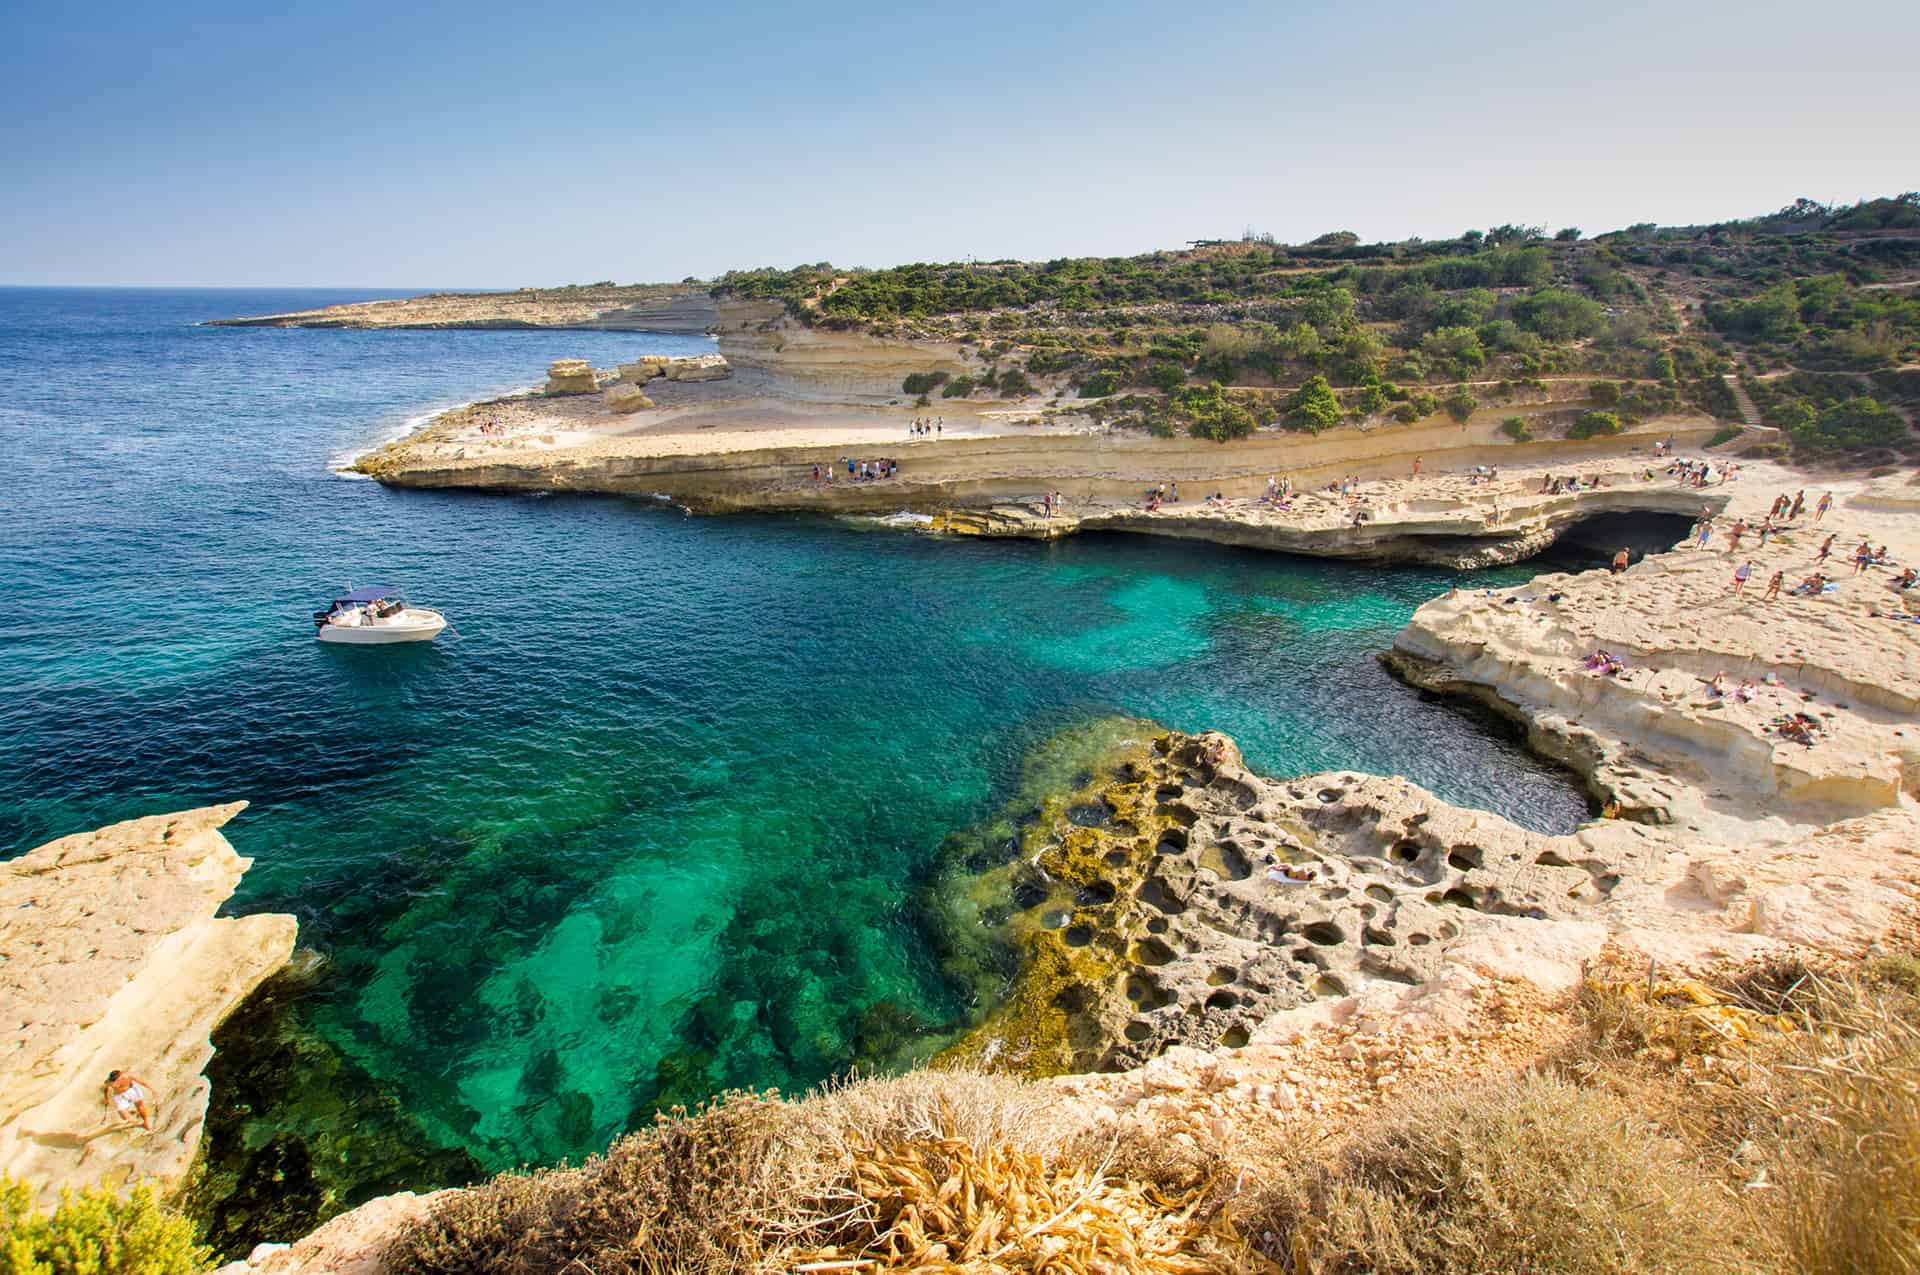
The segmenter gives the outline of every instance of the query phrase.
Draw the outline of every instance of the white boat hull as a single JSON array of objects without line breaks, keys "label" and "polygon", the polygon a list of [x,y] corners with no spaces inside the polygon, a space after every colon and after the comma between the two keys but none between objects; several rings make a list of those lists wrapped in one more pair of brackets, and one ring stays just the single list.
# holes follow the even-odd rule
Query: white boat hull
[{"label": "white boat hull", "polygon": [[359,645],[377,645],[431,640],[447,627],[447,621],[439,612],[422,608],[407,608],[393,615],[369,623],[353,624],[328,623],[319,627],[316,637],[323,642]]}]

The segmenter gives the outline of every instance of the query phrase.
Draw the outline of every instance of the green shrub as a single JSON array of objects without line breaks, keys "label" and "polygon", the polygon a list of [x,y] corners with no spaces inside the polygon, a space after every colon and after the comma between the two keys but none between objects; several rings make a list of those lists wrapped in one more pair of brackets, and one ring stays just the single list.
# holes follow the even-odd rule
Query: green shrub
[{"label": "green shrub", "polygon": [[1464,424],[1471,416],[1478,405],[1478,399],[1464,386],[1459,386],[1447,395],[1442,404],[1448,413],[1456,421]]},{"label": "green shrub", "polygon": [[1289,400],[1283,420],[1288,428],[1315,433],[1338,426],[1342,413],[1338,400],[1324,376],[1316,375],[1304,382]]},{"label": "green shrub", "polygon": [[1518,415],[1505,418],[1500,425],[1501,431],[1511,439],[1517,442],[1530,441],[1533,437],[1526,419]]},{"label": "green shrub", "polygon": [[1420,392],[1412,395],[1409,401],[1419,417],[1423,418],[1435,414],[1440,408],[1441,404],[1438,396],[1427,392]]},{"label": "green shrub", "polygon": [[1706,444],[1709,448],[1719,446],[1739,437],[1745,432],[1743,426],[1727,424],[1721,426],[1710,438]]},{"label": "green shrub", "polygon": [[1568,431],[1569,439],[1582,440],[1600,436],[1609,436],[1617,434],[1621,431],[1622,426],[1617,414],[1603,411],[1588,411],[1579,416]]},{"label": "green shrub", "polygon": [[1410,402],[1401,402],[1395,404],[1388,413],[1391,419],[1404,424],[1410,424],[1420,419],[1420,411]]},{"label": "green shrub", "polygon": [[1609,407],[1618,404],[1621,398],[1621,387],[1613,382],[1597,381],[1589,386],[1588,393],[1591,400],[1600,406]]},{"label": "green shrub", "polygon": [[1183,366],[1177,362],[1165,361],[1155,361],[1149,365],[1146,371],[1146,379],[1149,384],[1165,393],[1170,395],[1186,383],[1186,374]]},{"label": "green shrub", "polygon": [[965,375],[951,379],[942,390],[942,398],[963,398],[969,396],[975,388],[976,384],[974,378]]},{"label": "green shrub", "polygon": [[211,1266],[212,1251],[196,1242],[193,1224],[160,1208],[149,1185],[137,1186],[124,1201],[110,1189],[94,1188],[78,1193],[63,1190],[59,1206],[49,1216],[35,1209],[32,1190],[22,1182],[0,1176],[0,1269],[11,1275],[192,1275]]},{"label": "green shrub", "polygon": [[1051,375],[1067,370],[1074,361],[1074,356],[1066,352],[1057,350],[1038,350],[1028,358],[1028,370],[1035,375]]},{"label": "green shrub", "polygon": [[1908,440],[1911,436],[1905,421],[1895,412],[1872,397],[1856,396],[1829,405],[1809,422],[1791,430],[1795,442],[1819,449],[1838,449],[1884,447]]},{"label": "green shrub", "polygon": [[1120,388],[1122,378],[1120,373],[1111,369],[1095,372],[1082,381],[1078,392],[1080,397],[1103,397],[1113,393]]},{"label": "green shrub", "polygon": [[1187,421],[1191,436],[1222,442],[1245,437],[1252,433],[1256,426],[1252,413],[1244,406],[1228,397],[1220,382],[1214,381],[1204,386],[1184,387],[1173,396],[1172,405],[1174,412]]},{"label": "green shrub", "polygon": [[1515,311],[1516,318],[1522,326],[1547,340],[1558,342],[1596,335],[1604,325],[1605,315],[1603,307],[1597,302],[1560,289],[1547,288],[1534,293],[1520,302]]},{"label": "green shrub", "polygon": [[1002,397],[1012,398],[1028,396],[1037,392],[1037,388],[1025,373],[1017,369],[1009,368],[1001,373],[998,379],[997,386]]},{"label": "green shrub", "polygon": [[923,396],[948,381],[948,374],[944,372],[923,372],[911,374],[905,377],[902,383],[903,392],[910,395]]}]

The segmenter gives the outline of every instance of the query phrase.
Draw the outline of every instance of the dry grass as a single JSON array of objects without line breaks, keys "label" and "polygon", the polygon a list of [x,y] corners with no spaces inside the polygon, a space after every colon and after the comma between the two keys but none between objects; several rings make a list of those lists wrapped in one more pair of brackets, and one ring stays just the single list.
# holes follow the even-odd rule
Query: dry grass
[{"label": "dry grass", "polygon": [[1408,1104],[1357,1136],[1329,1165],[1303,1165],[1272,1155],[1271,1173],[1240,1206],[1244,1224],[1272,1254],[1287,1256],[1300,1275],[1547,1271],[1580,1274],[1751,1270],[1737,1242],[1739,1213],[1724,1191],[1702,1176],[1688,1151],[1619,1095],[1543,1075],[1433,1094],[1409,1096]]},{"label": "dry grass", "polygon": [[1399,1095],[1341,1145],[1303,1150],[1303,1143],[1237,1145],[1233,1164],[1170,1139],[1118,1136],[1075,1115],[1048,1086],[966,1072],[923,1073],[835,1086],[799,1102],[735,1093],[696,1113],[675,1112],[582,1167],[506,1177],[453,1197],[389,1255],[395,1275],[589,1275],[796,1271],[1200,1275],[1282,1270],[1291,1275],[1423,1275],[1547,1271],[1578,1275],[1753,1271],[1774,1275],[1920,1275],[1920,962],[1888,956],[1839,973],[1782,962],[1709,981],[1631,979],[1588,987],[1578,1005],[1585,1038],[1522,1076]]}]

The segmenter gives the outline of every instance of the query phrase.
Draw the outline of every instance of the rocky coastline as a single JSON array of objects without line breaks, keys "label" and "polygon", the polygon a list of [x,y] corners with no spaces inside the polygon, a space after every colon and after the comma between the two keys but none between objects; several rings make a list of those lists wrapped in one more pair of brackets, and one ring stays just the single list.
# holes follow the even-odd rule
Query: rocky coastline
[{"label": "rocky coastline", "polygon": [[[1676,548],[1616,573],[1546,574],[1520,587],[1448,594],[1423,606],[1386,656],[1404,676],[1437,692],[1493,704],[1530,727],[1535,743],[1583,773],[1606,811],[1569,834],[1547,835],[1446,803],[1403,779],[1340,772],[1274,779],[1248,771],[1231,739],[1122,721],[1099,729],[1097,755],[1067,752],[1074,779],[956,848],[955,875],[940,888],[951,928],[1015,952],[1007,999],[949,1050],[946,1062],[1043,1077],[1061,1114],[1092,1128],[1228,1157],[1263,1138],[1326,1138],[1424,1085],[1513,1074],[1565,1045],[1571,1003],[1607,978],[1674,979],[1718,1031],[1750,1030],[1690,975],[1792,961],[1851,961],[1902,942],[1920,902],[1920,811],[1911,795],[1920,650],[1884,569],[1842,580],[1836,593],[1730,598],[1731,557],[1802,574],[1826,534],[1885,542],[1898,562],[1920,556],[1920,488],[1904,477],[1836,483],[1836,508],[1816,525],[1808,511],[1759,548]],[[273,1275],[314,1269],[345,1237],[375,1272],[381,1248],[427,1210],[404,1196],[335,1221],[320,1235],[231,1269]],[[1724,495],[1729,519],[1761,520],[1781,486],[1748,477]],[[1777,723],[1792,711],[1820,721],[1811,745],[1786,738]],[[1623,674],[1588,667],[1595,642],[1627,666]],[[1722,670],[1734,679],[1723,696],[1707,685]]]},{"label": "rocky coastline", "polygon": [[[1606,964],[1695,972],[1784,956],[1859,956],[1909,922],[1920,893],[1920,811],[1910,793],[1920,770],[1920,650],[1886,568],[1837,579],[1834,591],[1757,597],[1769,573],[1807,574],[1826,535],[1884,543],[1897,563],[1920,559],[1920,488],[1904,477],[1835,480],[1833,512],[1792,519],[1763,545],[1678,547],[1617,573],[1546,574],[1520,587],[1450,593],[1423,606],[1384,658],[1417,686],[1490,704],[1526,726],[1535,746],[1579,770],[1607,811],[1570,834],[1547,835],[1446,803],[1403,779],[1342,773],[1272,779],[1247,770],[1230,738],[1127,724],[1110,751],[1029,813],[996,862],[971,862],[950,902],[958,928],[987,929],[1018,956],[1009,995],[949,1051],[949,1061],[1046,1077],[1063,1104],[1092,1123],[1211,1145],[1361,1114],[1398,1089],[1466,1067],[1525,1064],[1570,992]],[[32,908],[52,907],[60,873],[108,873],[118,897],[153,899],[157,872],[198,881],[179,909],[192,940],[155,936],[141,961],[209,948],[228,970],[177,1036],[191,1041],[160,1085],[194,1091],[207,1029],[287,958],[290,918],[206,919],[244,866],[216,830],[239,807],[221,807],[68,837],[9,865],[4,886]],[[165,1114],[166,1154],[139,1158],[48,1144],[33,1112],[98,1103],[86,1080],[126,1040],[124,1021],[101,1038],[31,1032],[47,1059],[13,1075],[0,1093],[45,1095],[11,1111],[9,1166],[56,1180],[124,1181],[138,1173],[176,1182],[191,1157],[196,1112]],[[292,1247],[264,1246],[230,1271],[378,1270],[391,1237],[432,1211],[437,1198],[400,1194],[354,1209]],[[1758,525],[1776,495],[1805,480],[1764,464],[1708,493],[1723,519]],[[72,976],[73,952],[47,945],[42,990]],[[61,930],[82,943],[115,924],[98,908]],[[1810,744],[1786,736],[1779,722],[1800,712],[1817,722]],[[1732,565],[1751,556],[1759,573],[1743,595],[1730,589]],[[1602,649],[1622,668],[1592,666]]]},{"label": "rocky coastline", "polygon": [[[127,821],[51,842],[0,865],[0,990],[10,1010],[0,1073],[0,1172],[32,1184],[43,1204],[55,1203],[62,1189],[152,1181],[168,1193],[182,1188],[197,1157],[209,1108],[208,1068],[213,1031],[292,956],[297,923],[286,915],[215,916],[250,865],[219,832],[245,802]],[[154,1090],[154,1130],[116,1118],[104,1103],[103,1084],[113,1068],[131,1072]]]}]

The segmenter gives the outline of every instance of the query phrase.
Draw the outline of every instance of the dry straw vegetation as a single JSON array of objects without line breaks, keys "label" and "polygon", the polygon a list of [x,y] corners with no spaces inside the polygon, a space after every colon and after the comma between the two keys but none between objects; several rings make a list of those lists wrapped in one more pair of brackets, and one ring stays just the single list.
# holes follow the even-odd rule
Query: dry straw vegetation
[{"label": "dry straw vegetation", "polygon": [[1066,1106],[1045,1086],[969,1072],[924,1073],[841,1085],[789,1104],[769,1095],[732,1094],[697,1112],[674,1111],[585,1166],[503,1177],[451,1201],[394,1248],[392,1266],[403,1275],[798,1271],[1044,1272],[1050,1275],[1204,1275],[1237,1271],[1332,1275],[1498,1272],[1804,1272],[1814,1275],[1920,1274],[1920,960],[1887,956],[1841,971],[1774,963],[1705,982],[1638,975],[1591,981],[1572,1010],[1577,1038],[1523,1073],[1460,1077],[1454,1087],[1407,1094],[1337,1139],[1307,1125],[1284,1139],[1208,1149],[1098,1123]]}]

